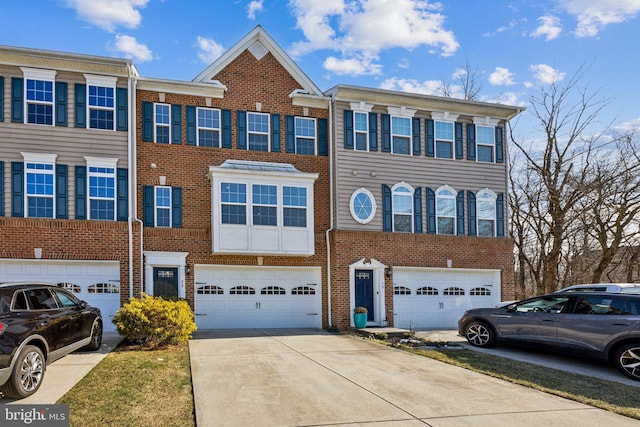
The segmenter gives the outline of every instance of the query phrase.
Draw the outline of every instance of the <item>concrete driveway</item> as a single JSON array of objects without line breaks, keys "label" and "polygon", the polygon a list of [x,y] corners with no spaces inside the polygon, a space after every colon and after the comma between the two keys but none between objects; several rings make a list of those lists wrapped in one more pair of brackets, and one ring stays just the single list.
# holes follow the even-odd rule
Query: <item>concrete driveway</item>
[{"label": "concrete driveway", "polygon": [[527,425],[562,426],[637,426],[637,421],[602,410],[472,372],[436,361],[349,336],[333,334],[317,330],[236,330],[232,331],[201,331],[189,342],[197,426],[353,426],[374,424],[378,426],[500,426]]}]

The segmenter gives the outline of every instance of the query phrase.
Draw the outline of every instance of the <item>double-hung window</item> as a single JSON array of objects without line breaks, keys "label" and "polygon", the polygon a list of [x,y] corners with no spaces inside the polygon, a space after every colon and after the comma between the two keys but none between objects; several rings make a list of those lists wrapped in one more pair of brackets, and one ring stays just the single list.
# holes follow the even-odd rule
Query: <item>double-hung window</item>
[{"label": "double-hung window", "polygon": [[477,209],[478,236],[485,237],[495,237],[496,233],[496,196],[491,191],[484,190],[477,193],[476,199]]},{"label": "double-hung window", "polygon": [[477,160],[483,162],[494,162],[495,142],[495,128],[487,126],[481,126],[477,125],[476,128]]},{"label": "double-hung window", "polygon": [[253,184],[252,189],[253,215],[253,225],[258,225],[277,226],[277,186],[273,185],[269,185]]},{"label": "double-hung window", "polygon": [[307,227],[307,191],[305,187],[283,186],[283,225],[286,227]]},{"label": "double-hung window", "polygon": [[31,124],[54,125],[54,91],[55,71],[29,69],[23,68],[24,75],[25,95],[25,104],[26,122]]},{"label": "double-hung window", "polygon": [[211,147],[220,147],[220,110],[208,108],[197,108],[197,130],[198,146]]},{"label": "double-hung window", "polygon": [[437,234],[454,235],[455,233],[456,207],[456,203],[455,192],[447,188],[444,188],[437,191],[436,196],[436,200]]},{"label": "double-hung window", "polygon": [[446,158],[453,159],[454,135],[454,124],[450,122],[435,121],[435,153],[437,158]]},{"label": "double-hung window", "polygon": [[368,113],[360,112],[354,112],[354,139],[355,143],[354,146],[355,150],[360,151],[368,151]]},{"label": "double-hung window", "polygon": [[165,186],[156,186],[154,189],[154,203],[155,225],[157,227],[171,227],[172,221],[172,202],[171,197],[172,191],[171,187]]},{"label": "double-hung window", "polygon": [[165,104],[155,103],[154,106],[154,125],[155,141],[158,143],[164,143],[169,144],[171,140],[170,130],[171,128],[170,104]]},{"label": "double-hung window", "polygon": [[248,148],[249,150],[264,151],[269,151],[269,114],[263,113],[247,112],[247,134]]},{"label": "double-hung window", "polygon": [[393,222],[393,232],[413,232],[413,191],[408,186],[399,184],[392,189],[392,200]]},{"label": "double-hung window", "polygon": [[89,124],[89,128],[96,129],[115,130],[115,89],[117,78],[103,76],[85,75],[86,81],[88,86],[87,93],[87,100]]},{"label": "double-hung window", "polygon": [[27,216],[37,218],[54,218],[54,200],[55,196],[54,187],[54,163],[39,163],[27,161],[25,165],[26,169],[26,194]]},{"label": "double-hung window", "polygon": [[296,154],[308,154],[313,155],[315,154],[316,136],[316,120],[312,118],[295,117],[295,128]]},{"label": "double-hung window", "polygon": [[116,177],[115,172],[115,167],[94,166],[88,165],[88,171],[89,193],[89,218],[93,220],[115,220]]},{"label": "double-hung window", "polygon": [[399,154],[410,154],[411,140],[411,118],[407,117],[391,116],[391,131],[392,149],[392,153]]},{"label": "double-hung window", "polygon": [[247,191],[246,184],[242,183],[222,182],[220,188],[221,212],[222,210],[221,220],[222,224],[236,224],[245,225],[247,224],[246,217]]}]

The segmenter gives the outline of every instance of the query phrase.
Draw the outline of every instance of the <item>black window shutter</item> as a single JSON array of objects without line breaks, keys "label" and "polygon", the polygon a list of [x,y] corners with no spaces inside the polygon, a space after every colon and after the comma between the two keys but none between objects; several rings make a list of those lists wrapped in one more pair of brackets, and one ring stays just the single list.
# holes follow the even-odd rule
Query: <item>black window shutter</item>
[{"label": "black window shutter", "polygon": [[128,221],[128,170],[124,168],[117,168],[117,213],[116,217],[117,221]]},{"label": "black window shutter", "polygon": [[353,114],[353,110],[344,110],[344,149],[354,149],[354,135]]},{"label": "black window shutter", "polygon": [[86,96],[86,84],[77,83],[74,85],[75,115],[75,128],[86,128],[87,126]]},{"label": "black window shutter", "polygon": [[287,115],[285,118],[285,136],[286,134],[285,143],[286,145],[285,149],[287,153],[295,153],[295,123],[294,116]]},{"label": "black window shutter", "polygon": [[370,112],[369,115],[369,151],[378,151],[378,126],[377,113]]},{"label": "black window shutter", "polygon": [[430,119],[425,119],[426,146],[425,154],[430,157],[434,157],[435,153],[435,141],[434,124],[434,120]]},{"label": "black window shutter", "polygon": [[143,225],[147,227],[155,227],[154,212],[155,207],[154,192],[154,186],[143,186]]},{"label": "black window shutter", "polygon": [[465,228],[464,217],[465,219],[464,210],[464,191],[462,190],[457,193],[456,200],[456,212],[457,220],[456,218],[457,228],[457,235],[465,235]]},{"label": "black window shutter", "polygon": [[4,192],[4,161],[0,161],[0,217],[4,217],[5,215]]},{"label": "black window shutter", "polygon": [[237,133],[236,131],[237,139],[237,149],[247,149],[247,134],[246,115],[246,111],[238,110],[236,113],[236,119]]},{"label": "black window shutter", "polygon": [[128,88],[116,88],[116,130],[120,131],[124,131],[128,130]]},{"label": "black window shutter", "polygon": [[495,130],[496,155],[496,163],[504,163],[504,142],[503,127],[496,127]]},{"label": "black window shutter", "polygon": [[419,187],[415,189],[413,197],[414,209],[414,233],[423,233],[422,205],[422,189]]},{"label": "black window shutter", "polygon": [[420,118],[412,118],[412,131],[413,135],[412,139],[413,143],[413,155],[421,155],[421,133]]},{"label": "black window shutter", "polygon": [[153,102],[143,101],[142,104],[142,140],[145,142],[153,142],[153,137],[154,133],[153,128],[154,124],[153,109]]},{"label": "black window shutter", "polygon": [[497,237],[505,237],[505,225],[504,202],[504,194],[500,193],[497,197],[496,202],[496,225]]},{"label": "black window shutter", "polygon": [[197,128],[196,106],[185,106],[186,124],[186,144],[188,145],[195,146],[197,141],[196,132]]},{"label": "black window shutter", "polygon": [[182,227],[182,187],[172,187],[172,227],[178,228]]},{"label": "black window shutter", "polygon": [[383,213],[383,231],[389,232],[393,231],[393,225],[392,202],[392,196],[390,187],[382,183],[382,191]]},{"label": "black window shutter", "polygon": [[318,155],[323,156],[328,156],[328,142],[327,123],[327,119],[320,118],[317,119],[318,137]]},{"label": "black window shutter", "polygon": [[222,148],[232,148],[232,114],[231,110],[225,109],[221,111],[222,119]]},{"label": "black window shutter", "polygon": [[23,78],[12,77],[11,82],[11,122],[24,123],[24,108],[23,104],[24,100],[24,82]]},{"label": "black window shutter", "polygon": [[55,126],[68,126],[67,109],[68,111],[67,104],[68,95],[67,90],[68,86],[66,82],[55,82]]},{"label": "black window shutter", "polygon": [[182,105],[173,104],[171,107],[171,144],[182,144]]},{"label": "black window shutter", "polygon": [[0,122],[4,122],[4,77],[0,75]]},{"label": "black window shutter", "polygon": [[280,114],[271,114],[271,148],[272,152],[281,152],[281,131]]},{"label": "black window shutter", "polygon": [[87,219],[87,171],[86,166],[75,166],[75,219],[79,219],[83,220]]},{"label": "black window shutter", "polygon": [[430,188],[426,188],[427,198],[427,233],[432,234],[436,234],[436,199],[434,190]]},{"label": "black window shutter", "polygon": [[12,200],[11,217],[24,217],[24,162],[12,162],[11,165],[12,183],[11,181],[12,189]]},{"label": "black window shutter", "polygon": [[391,130],[390,115],[386,114],[381,114],[382,134],[382,147],[381,152],[391,152]]},{"label": "black window shutter", "polygon": [[56,211],[55,218],[62,219],[68,219],[68,165],[55,164],[55,189]]},{"label": "black window shutter", "polygon": [[457,121],[454,126],[455,126],[455,159],[463,159],[463,124]]},{"label": "black window shutter", "polygon": [[475,129],[475,124],[467,124],[467,160],[476,160],[476,150]]},{"label": "black window shutter", "polygon": [[467,196],[468,218],[468,236],[477,236],[476,211],[476,198],[474,193],[470,191],[467,191]]}]

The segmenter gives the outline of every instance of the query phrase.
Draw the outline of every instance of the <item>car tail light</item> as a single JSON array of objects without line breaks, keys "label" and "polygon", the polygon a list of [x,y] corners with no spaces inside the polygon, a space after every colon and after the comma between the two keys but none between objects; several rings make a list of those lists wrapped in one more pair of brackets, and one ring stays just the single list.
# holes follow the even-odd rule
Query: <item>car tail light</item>
[{"label": "car tail light", "polygon": [[5,330],[7,326],[6,324],[2,323],[0,323],[0,336],[2,336],[3,335]]}]

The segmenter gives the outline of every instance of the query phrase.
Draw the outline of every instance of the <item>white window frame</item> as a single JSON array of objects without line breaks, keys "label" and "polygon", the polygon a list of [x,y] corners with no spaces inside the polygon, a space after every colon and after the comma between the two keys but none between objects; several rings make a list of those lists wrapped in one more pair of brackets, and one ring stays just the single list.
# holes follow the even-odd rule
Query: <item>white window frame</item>
[{"label": "white window frame", "polygon": [[[117,189],[118,185],[117,180],[117,166],[118,158],[105,158],[85,156],[87,171],[87,186],[86,190],[87,198],[87,218],[93,220],[96,218],[91,218],[91,200],[109,200],[113,201],[113,217],[107,220],[116,220],[117,210]],[[97,177],[103,177],[112,178],[114,183],[114,194],[113,198],[95,197],[91,197],[91,185],[90,181],[92,176]],[[93,167],[98,168],[105,168],[112,169],[114,173],[92,172],[89,170]],[[104,221],[108,219],[100,219]]]},{"label": "white window frame", "polygon": [[[167,144],[171,144],[171,123],[172,119],[171,114],[171,104],[163,103],[159,102],[153,104],[153,112],[154,134],[154,141],[157,143]],[[168,123],[158,123],[157,118],[157,107],[161,106],[168,108]],[[158,127],[167,128],[168,130],[168,142],[158,142]]]},{"label": "white window frame", "polygon": [[[266,152],[271,151],[271,137],[270,139],[271,132],[270,113],[252,112],[247,112],[246,132],[247,132],[246,139],[247,137],[247,150],[258,151],[265,151],[263,150],[258,150],[254,148],[251,148],[251,135],[258,135],[267,137],[267,143]],[[249,126],[250,116],[266,116],[267,120],[267,131],[251,131]]]},{"label": "white window frame", "polygon": [[[408,155],[412,155],[412,118],[405,116],[393,115],[390,117],[391,147],[391,151],[393,154]],[[409,124],[408,131],[408,135],[398,133],[394,132],[394,119],[407,120]],[[408,148],[406,153],[396,151],[395,138],[407,139],[407,146]]]},{"label": "white window frame", "polygon": [[[495,127],[492,126],[476,125],[476,145],[477,147],[476,158],[478,162],[491,163],[495,163],[496,159],[495,146]],[[491,160],[489,161],[480,159],[480,147],[490,147],[491,151]],[[486,141],[480,141],[480,129],[487,129],[487,133],[491,135],[491,144]]]},{"label": "white window frame", "polygon": [[[361,224],[367,224],[372,221],[376,214],[377,206],[375,198],[371,192],[365,188],[359,188],[352,193],[349,204],[350,212],[352,216],[355,221]],[[362,206],[356,206],[356,202],[361,194],[369,198],[371,205],[371,210],[366,218],[362,218],[359,214]]]},{"label": "white window frame", "polygon": [[[457,192],[452,188],[448,186],[442,186],[436,190],[436,233],[444,235],[456,235],[457,225],[456,223],[457,219],[457,199],[456,201]],[[444,215],[440,214],[439,207],[439,200],[446,200],[452,202],[453,206],[453,215]],[[439,218],[451,219],[453,224],[452,233],[442,233],[440,229],[439,222]],[[451,194],[443,194],[446,192]]]},{"label": "white window frame", "polygon": [[[435,157],[443,159],[453,159],[455,156],[455,123],[446,121],[441,121],[439,120],[434,122]],[[446,157],[438,155],[438,142],[444,142],[450,144],[450,151],[451,155],[450,157]],[[444,137],[438,133],[438,124],[445,124],[451,126],[451,134],[450,138]]]},{"label": "white window frame", "polygon": [[[31,153],[21,152],[24,163],[24,179],[23,183],[24,187],[24,211],[25,217],[29,217],[29,197],[47,198],[51,198],[53,202],[52,204],[53,208],[52,215],[51,217],[33,217],[36,218],[47,218],[52,219],[56,218],[56,164],[57,154],[53,154]],[[29,171],[27,165],[29,164],[38,164],[51,166],[51,170],[38,170],[38,172],[31,172],[31,174],[42,175],[49,175],[52,177],[53,187],[53,191],[52,195],[47,195],[29,194],[28,179]]]},{"label": "white window frame", "polygon": [[[215,148],[219,148],[221,144],[221,123],[222,119],[221,114],[221,110],[219,109],[203,107],[197,107],[196,112],[196,140],[197,146],[201,146],[200,139],[200,130],[208,131],[217,132],[218,136],[218,147],[211,146]],[[218,127],[210,127],[201,125],[200,120],[200,116],[199,112],[202,111],[210,111],[213,113],[217,112],[218,116]]]},{"label": "white window frame", "polygon": [[[271,184],[267,184],[255,182],[251,184],[250,189],[250,193],[251,197],[250,204],[248,199],[247,201],[250,208],[250,221],[251,225],[261,226],[268,227],[278,227],[281,220],[280,209],[281,211],[281,207],[278,202],[281,196],[281,189],[276,185]],[[276,224],[255,224],[254,219],[254,208],[257,207],[276,208]],[[255,186],[262,186],[271,187],[275,188],[275,193],[276,199],[275,204],[270,203],[258,202],[254,201],[254,194]]]},{"label": "white window frame", "polygon": [[[87,128],[101,130],[115,130],[116,126],[116,106],[117,100],[116,89],[117,77],[103,76],[84,74],[87,86],[86,95],[86,104],[87,108],[86,117],[87,117],[86,124]],[[114,90],[113,91],[113,107],[99,106],[92,106],[90,103],[90,88],[93,87],[102,87]],[[111,111],[112,115],[112,129],[107,129],[91,127],[91,111],[93,110]]]},{"label": "white window frame", "polygon": [[[476,195],[476,223],[477,235],[480,237],[496,237],[497,229],[497,205],[496,207],[497,196],[494,192],[488,189],[484,189],[479,191]],[[493,235],[481,235],[480,221],[491,221],[493,225]],[[493,214],[491,217],[487,215],[484,217],[481,216],[481,211],[480,206],[481,202],[490,203],[492,210]]]},{"label": "white window frame", "polygon": [[[245,202],[234,202],[222,201],[222,198],[220,196],[219,211],[219,224],[225,226],[247,226],[251,224],[249,217],[250,214],[252,214],[250,207],[250,201],[252,196],[251,189],[251,184],[246,182],[242,182],[234,180],[225,180],[218,183],[219,192],[222,196],[222,184],[229,184],[244,185]],[[222,209],[223,205],[244,206],[245,208],[245,221],[243,224],[229,223],[223,223],[223,214]]]},{"label": "white window frame", "polygon": [[[294,124],[295,132],[294,130],[295,146],[295,150],[296,154],[316,155],[317,137],[317,121],[315,118],[299,116],[294,116]],[[300,129],[298,125],[298,120],[309,121],[313,123],[312,130],[313,128],[313,137],[306,135],[299,134]],[[313,149],[313,153],[300,153],[298,149],[298,142],[300,139],[313,141],[312,145]]]},{"label": "white window frame", "polygon": [[[154,204],[154,227],[163,228],[170,228],[173,226],[172,209],[172,187],[168,186],[154,186],[154,192],[153,196]],[[158,225],[158,210],[167,210],[169,215],[169,225]],[[158,201],[158,190],[163,190],[168,191],[168,199],[169,201],[168,206],[159,206]]]},{"label": "white window frame", "polygon": [[[414,233],[414,208],[413,204],[414,188],[405,182],[401,182],[393,186],[391,190],[392,200],[392,228],[393,232],[399,232]],[[398,197],[408,197],[410,200],[409,204],[410,208],[410,214],[405,213],[397,211],[396,193],[403,193],[398,195]],[[396,215],[406,216],[410,216],[410,230],[396,230]],[[404,189],[408,190],[408,195],[403,191],[400,189]]]},{"label": "white window frame", "polygon": [[[24,103],[23,107],[24,123],[29,124],[45,126],[54,126],[56,119],[55,102],[56,98],[55,77],[57,72],[53,70],[46,70],[21,67],[23,74],[23,83]],[[28,80],[51,82],[52,88],[52,98],[51,102],[46,101],[32,100],[28,100],[28,92],[27,88],[28,84]],[[50,106],[52,111],[51,115],[52,117],[51,124],[46,124],[30,123],[28,120],[28,105],[43,105]]]},{"label": "white window frame", "polygon": [[[354,137],[353,143],[355,151],[369,151],[369,113],[362,111],[353,111],[353,129]],[[358,129],[357,122],[358,124],[357,118],[358,114],[364,116],[364,129]],[[358,149],[358,135],[360,134],[364,135],[365,144],[364,148]]]}]

